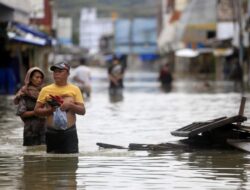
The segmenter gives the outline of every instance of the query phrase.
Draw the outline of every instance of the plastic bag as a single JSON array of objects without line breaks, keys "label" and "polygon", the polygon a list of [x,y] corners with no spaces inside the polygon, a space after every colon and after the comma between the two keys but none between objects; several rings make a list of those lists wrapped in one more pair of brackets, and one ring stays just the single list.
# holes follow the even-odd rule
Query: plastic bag
[{"label": "plastic bag", "polygon": [[58,106],[58,109],[57,107],[53,114],[53,118],[54,126],[58,129],[64,130],[67,129],[67,116],[65,111],[61,111],[61,110]]}]

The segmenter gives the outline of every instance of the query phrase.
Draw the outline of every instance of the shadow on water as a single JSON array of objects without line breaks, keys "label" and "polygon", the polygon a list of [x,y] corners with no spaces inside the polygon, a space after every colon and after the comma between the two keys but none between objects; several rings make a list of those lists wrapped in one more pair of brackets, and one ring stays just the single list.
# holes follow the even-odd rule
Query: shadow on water
[{"label": "shadow on water", "polygon": [[81,187],[81,189],[84,189],[84,186],[80,184],[77,184],[76,176],[77,176],[78,161],[78,157],[75,156],[69,157],[49,156],[45,157],[39,156],[24,155],[23,160],[23,172],[21,181],[21,185],[22,189],[32,190],[33,189],[40,189],[44,190],[51,189],[69,189],[73,190],[78,188],[76,187]]}]

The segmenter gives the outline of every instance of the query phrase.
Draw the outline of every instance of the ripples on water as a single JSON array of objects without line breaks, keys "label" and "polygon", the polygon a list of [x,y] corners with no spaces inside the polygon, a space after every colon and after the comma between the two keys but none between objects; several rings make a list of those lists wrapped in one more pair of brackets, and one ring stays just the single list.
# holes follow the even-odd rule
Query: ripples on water
[{"label": "ripples on water", "polygon": [[[80,153],[76,155],[46,155],[44,146],[28,148],[22,147],[22,122],[15,114],[15,109],[13,105],[11,96],[2,96],[0,104],[0,125],[1,131],[0,144],[0,189],[110,189],[150,189],[154,190],[169,189],[249,189],[249,154],[240,151],[226,150],[195,150],[191,151],[177,150],[157,152],[143,151],[111,150],[101,150],[96,146],[96,142],[101,142],[121,145],[127,147],[129,143],[158,143],[178,140],[179,139],[170,135],[171,131],[196,121],[202,121],[223,116],[232,116],[238,114],[241,94],[230,91],[232,87],[231,83],[225,84],[215,83],[208,89],[198,82],[175,81],[172,93],[163,93],[159,88],[155,73],[128,73],[125,83],[125,88],[122,101],[115,102],[108,96],[106,76],[106,72],[95,70],[93,84],[93,97],[86,103],[87,113],[84,117],[79,116],[77,123],[80,145]],[[248,101],[245,110],[245,115],[249,118],[250,113]],[[249,99],[249,94],[244,95]]]}]

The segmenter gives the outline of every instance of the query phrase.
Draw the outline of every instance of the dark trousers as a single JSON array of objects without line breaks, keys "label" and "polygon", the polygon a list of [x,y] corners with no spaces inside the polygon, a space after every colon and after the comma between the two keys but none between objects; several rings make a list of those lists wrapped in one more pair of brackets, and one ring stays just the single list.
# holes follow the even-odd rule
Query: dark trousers
[{"label": "dark trousers", "polygon": [[79,152],[78,147],[78,139],[76,127],[75,125],[65,130],[58,130],[48,127],[46,133],[46,137],[47,153],[60,153],[64,154],[69,153],[77,153]]}]

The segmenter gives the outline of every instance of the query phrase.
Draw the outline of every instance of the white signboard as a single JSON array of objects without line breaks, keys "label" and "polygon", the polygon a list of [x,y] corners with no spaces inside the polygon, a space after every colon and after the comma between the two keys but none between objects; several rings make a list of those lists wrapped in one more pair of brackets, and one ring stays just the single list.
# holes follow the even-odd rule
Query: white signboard
[{"label": "white signboard", "polygon": [[45,12],[44,0],[29,0],[32,8],[31,9],[31,18],[40,19],[44,18],[45,15],[44,10]]}]

